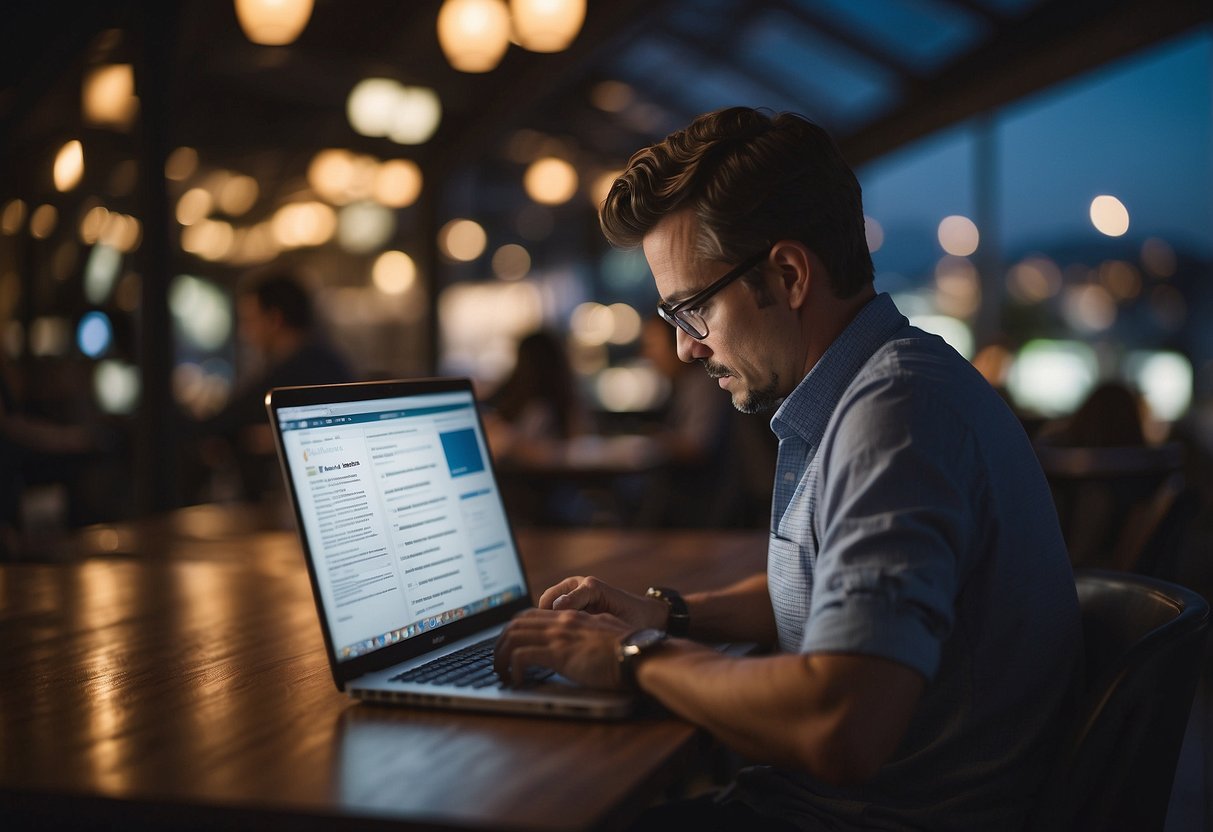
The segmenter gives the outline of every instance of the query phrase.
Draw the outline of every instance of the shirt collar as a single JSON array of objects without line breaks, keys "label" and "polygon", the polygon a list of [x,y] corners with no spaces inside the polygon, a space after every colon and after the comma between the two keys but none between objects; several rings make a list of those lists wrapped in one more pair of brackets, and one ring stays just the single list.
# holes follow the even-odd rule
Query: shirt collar
[{"label": "shirt collar", "polygon": [[842,394],[863,365],[899,330],[909,324],[908,320],[900,313],[888,293],[881,293],[867,303],[829,347],[805,377],[785,399],[771,419],[771,430],[782,440],[798,434],[809,446],[816,446]]}]

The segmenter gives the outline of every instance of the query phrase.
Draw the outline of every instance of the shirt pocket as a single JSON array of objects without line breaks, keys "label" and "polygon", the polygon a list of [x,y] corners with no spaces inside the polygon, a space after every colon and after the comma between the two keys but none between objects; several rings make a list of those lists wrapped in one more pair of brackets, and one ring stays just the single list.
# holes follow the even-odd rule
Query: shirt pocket
[{"label": "shirt pocket", "polygon": [[799,649],[808,618],[812,598],[813,584],[813,553],[806,546],[775,534],[770,535],[768,553],[768,587],[781,647],[784,651],[795,652]]}]

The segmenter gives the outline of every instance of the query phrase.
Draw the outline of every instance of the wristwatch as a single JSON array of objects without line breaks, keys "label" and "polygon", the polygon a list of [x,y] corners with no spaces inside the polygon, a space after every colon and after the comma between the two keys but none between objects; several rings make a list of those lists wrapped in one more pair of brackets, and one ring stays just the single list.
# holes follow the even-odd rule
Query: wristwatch
[{"label": "wristwatch", "polygon": [[646,591],[646,597],[656,598],[665,601],[669,608],[669,613],[666,628],[669,635],[676,637],[685,637],[689,631],[689,612],[686,602],[678,591],[665,587],[649,587]]},{"label": "wristwatch", "polygon": [[654,628],[645,628],[629,633],[620,640],[617,646],[617,659],[619,663],[621,679],[628,688],[636,688],[635,668],[636,662],[641,656],[652,652],[667,640],[667,632]]}]

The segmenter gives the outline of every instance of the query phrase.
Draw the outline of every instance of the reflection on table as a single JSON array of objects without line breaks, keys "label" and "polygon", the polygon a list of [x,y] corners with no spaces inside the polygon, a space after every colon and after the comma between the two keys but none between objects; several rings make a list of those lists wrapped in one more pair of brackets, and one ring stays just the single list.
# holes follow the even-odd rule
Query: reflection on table
[{"label": "reflection on table", "polygon": [[[90,528],[72,541],[71,559],[56,564],[0,564],[0,746],[0,814],[52,828],[117,825],[186,828],[369,826],[387,818],[407,828],[511,827],[544,830],[613,828],[623,824],[671,783],[703,737],[686,723],[652,711],[618,723],[589,723],[356,705],[336,690],[331,680],[302,557],[293,531],[265,528],[264,517],[250,511],[202,505],[136,524]],[[761,567],[766,548],[761,533],[554,531],[521,533],[518,542],[536,589],[570,573],[594,573],[636,591],[664,581],[690,591],[737,579]]]}]

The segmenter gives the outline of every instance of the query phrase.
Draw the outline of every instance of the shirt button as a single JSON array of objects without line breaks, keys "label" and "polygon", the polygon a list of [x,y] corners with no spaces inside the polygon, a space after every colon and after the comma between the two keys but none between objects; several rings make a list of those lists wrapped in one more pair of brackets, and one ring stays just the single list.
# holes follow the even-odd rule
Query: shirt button
[{"label": "shirt button", "polygon": [[792,482],[795,478],[795,474],[792,472],[786,472],[782,478],[787,482]]}]

